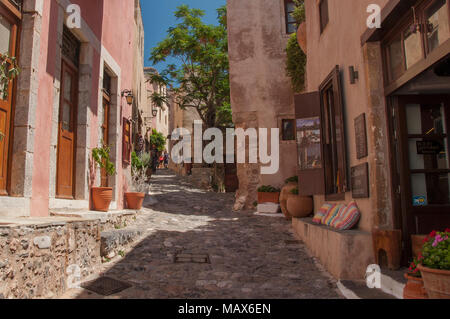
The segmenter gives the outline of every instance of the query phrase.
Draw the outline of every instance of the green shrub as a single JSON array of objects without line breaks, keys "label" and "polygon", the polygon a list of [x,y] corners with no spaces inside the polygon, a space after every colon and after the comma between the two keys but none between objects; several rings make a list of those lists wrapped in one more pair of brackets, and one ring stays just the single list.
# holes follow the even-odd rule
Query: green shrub
[{"label": "green shrub", "polygon": [[286,184],[291,183],[298,183],[299,181],[298,176],[295,176],[291,177],[287,179],[286,180],[285,182]]},{"label": "green shrub", "polygon": [[259,187],[257,191],[263,193],[277,193],[281,191],[281,190],[272,186],[268,186],[267,185]]},{"label": "green shrub", "polygon": [[302,50],[299,45],[297,41],[297,37],[296,32],[290,36],[288,41],[286,51],[287,55],[286,68],[286,73],[291,80],[292,87],[295,92],[301,92],[305,87],[305,83],[306,65],[307,59],[306,55]]},{"label": "green shrub", "polygon": [[299,195],[299,189],[297,188],[295,188],[291,190],[290,193],[294,195]]}]

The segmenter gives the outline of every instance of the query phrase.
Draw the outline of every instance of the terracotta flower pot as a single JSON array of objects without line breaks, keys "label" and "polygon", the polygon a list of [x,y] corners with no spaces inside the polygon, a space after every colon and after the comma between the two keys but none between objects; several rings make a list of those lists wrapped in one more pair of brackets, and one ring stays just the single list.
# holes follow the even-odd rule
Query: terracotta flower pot
[{"label": "terracotta flower pot", "polygon": [[430,299],[450,299],[450,270],[443,270],[433,269],[419,265],[418,267],[423,277],[424,285]]},{"label": "terracotta flower pot", "polygon": [[426,290],[424,286],[424,283],[422,278],[412,276],[408,274],[404,274],[405,278],[408,280],[407,283],[404,288],[403,293],[403,298],[406,299],[428,299],[428,295]]},{"label": "terracotta flower pot", "polygon": [[301,23],[297,31],[297,40],[300,47],[305,54],[307,54],[307,39],[306,26],[306,22],[302,22],[304,23]]},{"label": "terracotta flower pot", "polygon": [[127,192],[129,193],[125,193],[125,197],[128,209],[139,210],[142,208],[143,202],[145,197],[145,193]]},{"label": "terracotta flower pot", "polygon": [[272,203],[279,204],[280,192],[272,193],[262,192],[258,192],[258,202],[259,204],[268,203]]},{"label": "terracotta flower pot", "polygon": [[94,208],[95,211],[108,212],[110,204],[112,200],[112,195],[113,189],[109,187],[93,187],[92,190],[92,197]]},{"label": "terracotta flower pot", "polygon": [[412,248],[413,256],[414,258],[418,258],[418,256],[420,253],[422,249],[424,244],[424,239],[428,236],[426,235],[411,235]]},{"label": "terracotta flower pot", "polygon": [[287,208],[288,212],[292,217],[299,218],[304,218],[308,216],[313,213],[313,201],[312,197],[307,197],[291,194],[289,194],[287,202]]},{"label": "terracotta flower pot", "polygon": [[291,182],[287,184],[282,188],[280,196],[280,203],[281,209],[287,220],[293,219],[292,218],[292,217],[289,213],[287,207],[287,202],[290,192],[294,189],[298,187],[298,183],[294,182]]}]

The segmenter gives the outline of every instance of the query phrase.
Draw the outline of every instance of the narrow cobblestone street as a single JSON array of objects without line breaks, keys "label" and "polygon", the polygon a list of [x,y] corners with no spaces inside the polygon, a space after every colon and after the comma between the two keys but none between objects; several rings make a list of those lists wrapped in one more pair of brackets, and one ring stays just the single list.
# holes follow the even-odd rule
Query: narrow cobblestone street
[{"label": "narrow cobblestone street", "polygon": [[[130,283],[134,286],[110,298],[287,298],[291,299],[312,298],[339,298],[335,281],[319,270],[313,259],[309,257],[301,243],[295,240],[288,222],[283,218],[255,216],[251,212],[243,213],[232,212],[233,194],[223,194],[211,193],[196,189],[183,180],[167,171],[161,171],[152,178],[152,195],[157,201],[138,218],[137,225],[144,233],[143,239],[121,257],[117,257],[109,263],[104,263],[97,276],[107,276]],[[209,254],[210,263],[174,263],[175,254]],[[99,298],[103,297],[86,290],[74,289],[65,294],[64,298]]]}]

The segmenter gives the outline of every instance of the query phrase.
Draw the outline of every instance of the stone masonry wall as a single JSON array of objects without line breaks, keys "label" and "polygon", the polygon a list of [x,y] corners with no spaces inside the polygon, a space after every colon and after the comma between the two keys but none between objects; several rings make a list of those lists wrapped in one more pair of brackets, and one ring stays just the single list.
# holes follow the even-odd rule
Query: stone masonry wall
[{"label": "stone masonry wall", "polygon": [[60,222],[36,225],[6,226],[0,226],[0,297],[9,299],[52,298],[59,296],[68,288],[68,280],[71,275],[77,277],[77,269],[79,269],[80,281],[93,273],[95,266],[100,265],[100,236],[99,221]]}]

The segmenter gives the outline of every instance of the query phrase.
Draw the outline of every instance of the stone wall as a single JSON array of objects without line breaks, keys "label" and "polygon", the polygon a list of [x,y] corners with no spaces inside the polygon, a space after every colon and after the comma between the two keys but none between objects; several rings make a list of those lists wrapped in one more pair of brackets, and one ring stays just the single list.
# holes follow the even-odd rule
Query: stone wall
[{"label": "stone wall", "polygon": [[100,264],[100,235],[99,222],[95,220],[87,221],[39,223],[32,225],[22,225],[12,226],[8,225],[0,226],[0,298],[14,299],[43,298],[53,298],[63,294],[68,287],[68,280],[70,276],[76,277],[79,269],[80,281],[93,273],[95,267]]},{"label": "stone wall", "polygon": [[[289,36],[286,31],[284,0],[255,0],[251,1],[229,0],[227,4],[228,12],[228,20],[231,102],[233,114],[233,122],[237,128],[270,128],[280,128],[283,119],[291,119],[295,117],[293,92],[291,88],[291,83],[285,72],[286,64],[286,46]],[[289,141],[284,141],[280,140],[280,153],[282,157],[279,170],[275,175],[260,175],[260,164],[238,164],[239,188],[235,210],[251,209],[257,197],[257,188],[261,185],[272,185],[278,187],[284,185],[284,180],[296,174],[296,144]]]}]

